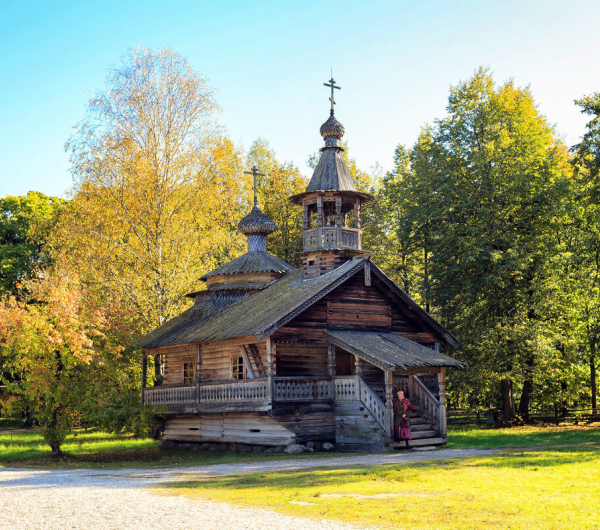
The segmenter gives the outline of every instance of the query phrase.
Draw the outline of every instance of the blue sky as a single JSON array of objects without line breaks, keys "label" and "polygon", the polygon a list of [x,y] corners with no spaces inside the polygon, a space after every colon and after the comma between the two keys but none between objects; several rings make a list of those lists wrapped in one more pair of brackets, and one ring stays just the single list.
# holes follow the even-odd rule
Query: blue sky
[{"label": "blue sky", "polygon": [[172,48],[189,59],[190,64],[207,77],[223,110],[220,120],[233,140],[247,148],[258,135],[268,140],[280,159],[293,162],[308,176],[307,158],[321,146],[318,128],[328,115],[328,91],[322,84],[328,79],[330,66],[342,90],[336,93],[336,116],[344,124],[351,155],[366,170],[378,162],[385,170],[391,167],[394,148],[398,143],[413,144],[422,126],[444,115],[449,86],[469,77],[477,66],[489,66],[498,82],[512,77],[518,85],[529,85],[541,109],[570,145],[583,133],[586,120],[572,103],[575,98],[600,90],[600,33],[597,28],[600,1],[490,1],[388,1],[384,0],[222,1],[51,1],[37,2],[0,0],[0,196],[25,194],[30,188],[52,195],[64,195],[71,185],[68,157],[63,148],[75,124],[84,117],[87,100],[103,86],[107,66],[117,63],[129,47]]}]

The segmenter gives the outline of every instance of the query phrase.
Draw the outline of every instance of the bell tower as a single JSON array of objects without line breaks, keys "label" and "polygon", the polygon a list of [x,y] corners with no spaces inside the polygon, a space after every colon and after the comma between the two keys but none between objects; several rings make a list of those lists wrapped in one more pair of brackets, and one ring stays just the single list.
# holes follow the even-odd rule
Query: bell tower
[{"label": "bell tower", "polygon": [[321,155],[308,186],[305,192],[289,197],[290,202],[302,205],[303,225],[303,251],[296,256],[303,260],[304,278],[314,278],[334,269],[355,256],[365,254],[362,248],[361,217],[361,206],[375,199],[371,194],[358,192],[342,155],[343,149],[340,144],[340,140],[344,133],[344,126],[334,117],[334,89],[339,89],[333,78],[324,85],[331,88],[331,107],[329,119],[321,126],[320,131],[326,145],[320,149]]}]

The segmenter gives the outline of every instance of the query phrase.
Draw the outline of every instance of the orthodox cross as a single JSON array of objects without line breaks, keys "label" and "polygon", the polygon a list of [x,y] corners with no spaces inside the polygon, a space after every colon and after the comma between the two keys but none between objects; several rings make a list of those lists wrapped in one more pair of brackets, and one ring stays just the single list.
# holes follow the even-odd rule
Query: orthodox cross
[{"label": "orthodox cross", "polygon": [[331,88],[331,96],[329,99],[331,103],[331,112],[333,115],[335,102],[334,97],[334,89],[341,89],[341,87],[335,85],[335,81],[332,76],[328,83],[324,83],[324,86],[326,86]]},{"label": "orthodox cross", "polygon": [[254,202],[254,206],[258,206],[257,193],[258,193],[257,184],[257,177],[260,176],[266,176],[263,174],[261,174],[256,166],[252,166],[251,171],[246,171],[243,173],[248,174],[252,174],[253,176],[253,180]]}]

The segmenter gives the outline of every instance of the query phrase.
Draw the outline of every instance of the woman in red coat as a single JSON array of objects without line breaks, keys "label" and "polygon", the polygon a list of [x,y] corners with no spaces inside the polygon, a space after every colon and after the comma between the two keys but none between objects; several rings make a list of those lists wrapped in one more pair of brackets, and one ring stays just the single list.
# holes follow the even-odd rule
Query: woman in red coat
[{"label": "woman in red coat", "polygon": [[409,442],[412,438],[410,428],[410,414],[413,409],[408,399],[404,398],[404,392],[400,389],[397,393],[397,398],[394,402],[394,437],[396,441],[405,440],[407,448],[410,448]]}]

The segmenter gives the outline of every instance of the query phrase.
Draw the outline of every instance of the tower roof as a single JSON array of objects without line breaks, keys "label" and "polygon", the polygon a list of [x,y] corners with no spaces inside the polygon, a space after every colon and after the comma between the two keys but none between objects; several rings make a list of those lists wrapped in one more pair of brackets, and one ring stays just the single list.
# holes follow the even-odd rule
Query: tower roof
[{"label": "tower roof", "polygon": [[320,132],[325,142],[325,146],[321,150],[321,156],[305,192],[288,197],[291,202],[299,203],[309,193],[333,191],[338,192],[348,192],[361,197],[364,203],[373,200],[373,196],[366,193],[358,192],[343,156],[344,148],[340,145],[340,141],[345,131],[344,127],[336,118],[334,114],[334,89],[339,89],[332,78],[325,86],[331,87],[331,95],[330,100],[331,104],[330,117],[320,126]]}]

